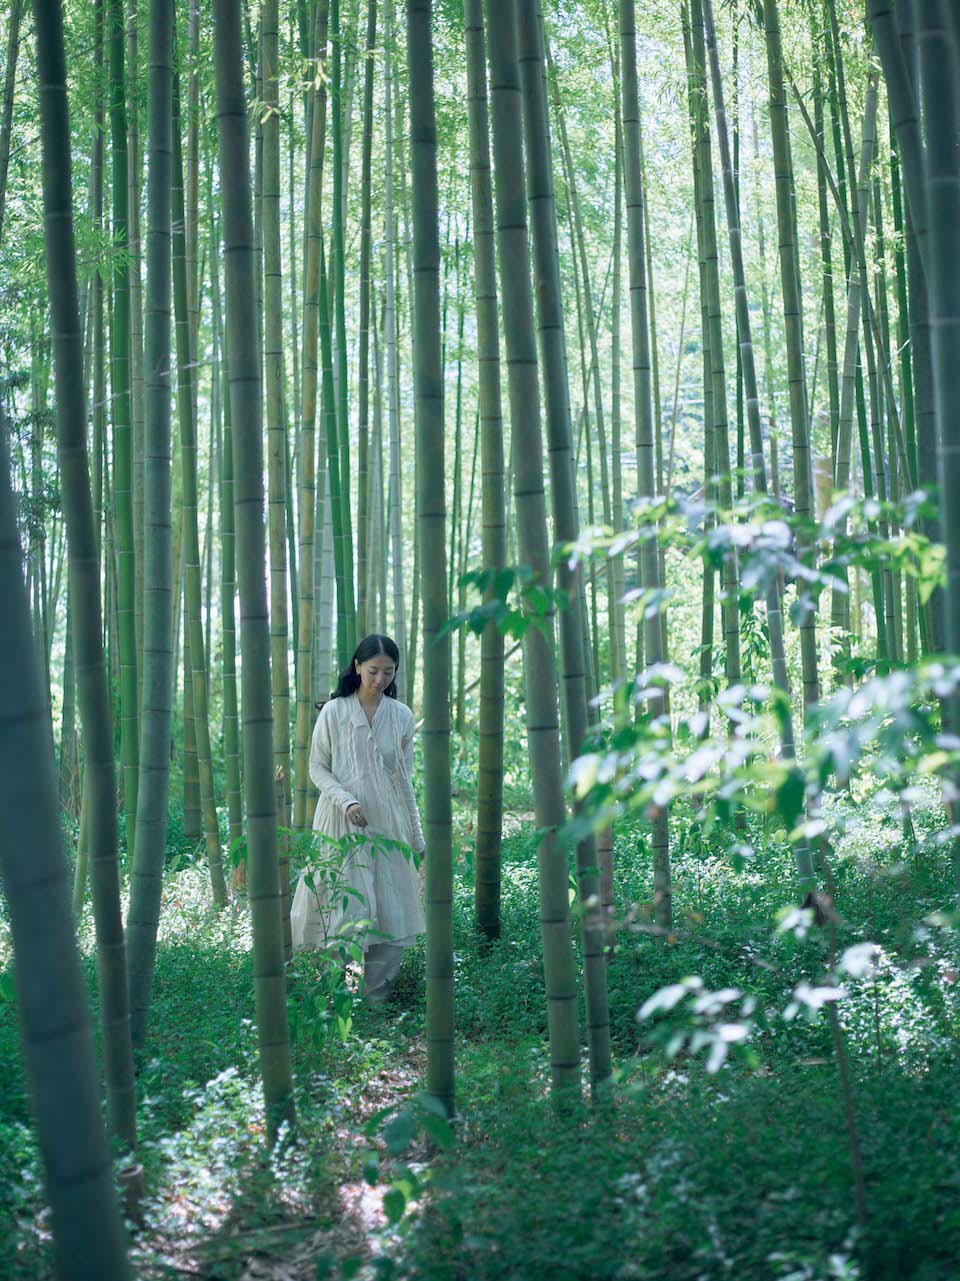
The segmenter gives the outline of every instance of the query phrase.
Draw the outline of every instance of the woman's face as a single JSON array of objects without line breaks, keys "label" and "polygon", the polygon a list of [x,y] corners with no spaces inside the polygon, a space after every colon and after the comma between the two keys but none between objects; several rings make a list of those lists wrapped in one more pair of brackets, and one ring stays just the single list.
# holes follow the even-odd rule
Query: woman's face
[{"label": "woman's face", "polygon": [[373,695],[382,695],[393,681],[396,673],[396,666],[393,660],[386,654],[380,654],[362,663],[355,662],[355,669],[359,677],[363,692]]}]

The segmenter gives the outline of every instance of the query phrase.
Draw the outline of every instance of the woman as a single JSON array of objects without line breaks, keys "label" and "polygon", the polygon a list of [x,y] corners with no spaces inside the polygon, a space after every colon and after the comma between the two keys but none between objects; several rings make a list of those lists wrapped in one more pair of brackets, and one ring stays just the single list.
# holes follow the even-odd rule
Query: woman
[{"label": "woman", "polygon": [[[318,884],[310,888],[302,875],[292,904],[291,919],[294,947],[317,946],[336,935],[345,921],[371,920],[371,932],[360,941],[364,949],[364,989],[368,1000],[377,1005],[386,999],[404,952],[426,928],[414,863],[403,850],[376,842],[377,835],[421,852],[425,847],[412,783],[414,719],[409,707],[397,700],[395,679],[400,655],[394,640],[384,635],[370,635],[360,642],[348,667],[340,675],[334,696],[322,707],[315,726],[309,760],[309,773],[320,792],[313,827],[334,842],[351,835],[369,838],[346,843],[347,853],[335,894],[325,894]],[[345,885],[357,893],[344,892]]]}]

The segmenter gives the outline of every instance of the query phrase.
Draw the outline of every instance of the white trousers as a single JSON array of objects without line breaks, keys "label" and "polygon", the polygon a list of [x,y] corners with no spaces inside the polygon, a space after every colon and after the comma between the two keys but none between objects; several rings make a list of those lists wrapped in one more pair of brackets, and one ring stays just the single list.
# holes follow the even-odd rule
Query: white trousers
[{"label": "white trousers", "polygon": [[404,950],[403,946],[391,943],[374,943],[366,950],[364,961],[364,995],[372,1004],[380,1004],[387,998],[390,985],[401,965]]}]

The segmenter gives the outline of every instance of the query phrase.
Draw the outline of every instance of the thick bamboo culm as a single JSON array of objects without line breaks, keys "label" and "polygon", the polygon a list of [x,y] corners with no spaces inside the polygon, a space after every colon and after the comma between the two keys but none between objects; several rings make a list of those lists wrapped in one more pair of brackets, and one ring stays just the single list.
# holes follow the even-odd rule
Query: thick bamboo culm
[{"label": "thick bamboo culm", "polygon": [[[497,297],[488,114],[488,104],[482,0],[466,0],[464,8],[471,185],[474,232],[475,289],[478,339],[479,412],[482,459],[482,547],[484,567],[496,573],[507,561],[504,504],[504,458]],[[488,940],[500,937],[501,847],[503,804],[504,638],[492,619],[481,635],[475,911],[478,928]],[[486,599],[493,599],[492,584]]]},{"label": "thick bamboo culm", "polygon": [[[549,583],[549,556],[543,474],[537,355],[532,290],[527,268],[528,252],[521,139],[514,125],[522,108],[516,30],[512,20],[491,22],[488,14],[487,28],[493,148],[496,221],[511,420],[511,453],[519,553],[541,583]],[[567,885],[567,856],[555,833],[565,816],[561,769],[557,670],[550,608],[544,630],[529,628],[523,642],[528,741],[537,823],[542,833],[538,849],[541,926],[553,1088],[561,1093],[577,1087],[580,1073],[577,998]]]},{"label": "thick bamboo culm", "polygon": [[424,830],[426,842],[426,913],[427,1089],[452,1116],[455,1102],[453,1011],[452,858],[450,770],[450,642],[442,630],[446,617],[447,589],[444,465],[444,414],[440,330],[440,252],[437,217],[436,130],[430,0],[406,0],[412,206],[414,310],[414,376],[416,411],[417,503],[417,542],[420,549],[423,601],[423,704]]},{"label": "thick bamboo culm", "polygon": [[159,921],[168,822],[173,679],[172,617],[173,611],[171,378],[172,146],[173,112],[172,5],[157,4],[151,12],[150,72],[147,153],[149,158],[144,373],[144,589],[141,730],[137,824],[131,878],[126,940],[129,971],[132,1040],[137,1047],[144,1045]]},{"label": "thick bamboo culm", "polygon": [[219,144],[221,166],[226,316],[235,461],[237,557],[242,649],[245,659],[242,670],[244,784],[247,818],[248,889],[253,927],[254,984],[260,1063],[269,1138],[275,1139],[282,1125],[294,1122],[293,1086],[286,1010],[281,893],[279,875],[270,678],[270,643],[266,584],[263,572],[266,554],[263,518],[262,424],[259,334],[247,323],[255,305],[256,288],[249,172],[249,144],[244,90],[240,6],[237,0],[214,0],[214,37]]}]

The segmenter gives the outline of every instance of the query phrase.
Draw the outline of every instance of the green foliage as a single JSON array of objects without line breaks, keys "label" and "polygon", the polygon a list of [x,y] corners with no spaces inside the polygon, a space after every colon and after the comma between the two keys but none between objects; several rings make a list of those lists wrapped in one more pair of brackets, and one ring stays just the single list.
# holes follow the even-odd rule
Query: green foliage
[{"label": "green foliage", "polygon": [[351,933],[334,940],[326,947],[314,951],[308,959],[296,957],[289,972],[291,988],[298,994],[288,999],[287,1009],[291,1043],[296,1047],[319,1049],[333,1032],[345,1041],[352,1033],[356,993],[347,985],[346,970],[349,961],[362,965],[362,952]]},{"label": "green foliage", "polygon": [[478,637],[492,620],[501,634],[521,641],[531,624],[547,636],[551,635],[550,617],[557,608],[567,608],[569,603],[563,592],[544,584],[527,564],[496,569],[488,569],[468,572],[457,579],[460,588],[474,588],[483,599],[482,603],[452,616],[441,629],[441,635],[465,627]]},{"label": "green foliage", "polygon": [[735,988],[726,988],[716,992],[705,990],[701,979],[691,976],[657,991],[640,1008],[636,1017],[640,1023],[662,1013],[651,1035],[651,1044],[661,1047],[668,1062],[685,1050],[692,1056],[707,1047],[709,1051],[705,1068],[713,1074],[724,1064],[731,1049],[742,1054],[749,1065],[756,1066],[757,1059],[746,1043],[753,1029],[752,1017],[756,1009],[756,998]]},{"label": "green foliage", "polygon": [[[398,1224],[412,1203],[421,1199],[429,1187],[431,1171],[421,1163],[399,1163],[399,1158],[408,1156],[409,1151],[419,1138],[437,1152],[450,1152],[454,1146],[454,1132],[441,1103],[430,1095],[422,1094],[400,1108],[388,1108],[376,1113],[367,1123],[364,1132],[369,1139],[380,1139],[389,1157],[398,1159],[389,1165],[387,1175],[389,1185],[383,1197],[383,1207],[389,1226]],[[364,1159],[364,1178],[370,1185],[376,1185],[380,1176],[380,1158],[375,1150]]]},{"label": "green foliage", "polygon": [[[943,825],[934,778],[915,780],[908,793],[914,836],[904,832],[899,792],[869,770],[824,804],[835,841],[832,858],[838,942],[835,967],[824,932],[793,906],[790,842],[783,817],[751,810],[745,832],[705,819],[691,799],[675,803],[672,856],[677,894],[675,929],[668,938],[652,924],[652,881],[642,813],[625,816],[617,825],[618,928],[608,968],[618,1073],[610,1103],[560,1118],[547,1099],[543,989],[537,945],[536,839],[530,822],[505,842],[502,939],[488,947],[473,932],[471,880],[465,866],[455,879],[456,1022],[460,1044],[460,1110],[454,1131],[418,1096],[423,1012],[422,950],[408,951],[389,1008],[355,1007],[348,1041],[330,1024],[315,1038],[308,1019],[328,971],[319,952],[299,955],[288,973],[298,1088],[299,1136],[265,1157],[262,1102],[257,1078],[248,917],[242,909],[212,913],[204,866],[183,865],[167,878],[148,1046],[141,1066],[139,1123],[147,1182],[144,1225],[133,1238],[144,1275],[159,1257],[219,1279],[238,1278],[252,1253],[281,1262],[310,1246],[330,1275],[459,1276],[693,1278],[948,1278],[960,1253],[960,1236],[951,1216],[957,1161],[955,1060],[960,1032],[960,1001],[951,918],[951,879],[936,839]],[[39,1167],[17,1062],[13,1008],[0,1004],[2,1233],[0,1273],[21,1280],[48,1276]],[[836,1005],[848,1047],[873,1211],[866,1238],[855,1232],[844,1121],[827,1024],[807,1017],[829,989],[841,989]],[[364,1240],[324,1226],[342,1223],[344,1190],[363,1186],[378,1208]],[[659,991],[681,988],[665,1023],[636,1017]],[[720,1071],[706,1071],[719,1040],[730,1050]],[[667,1030],[682,1041],[666,1059]]]},{"label": "green foliage", "polygon": [[896,1211],[895,1188],[904,1174],[918,1175],[924,1164],[908,1136],[926,1131],[951,1089],[943,1068],[927,1079],[931,1095],[921,1100],[915,1086],[895,1073],[865,1082],[862,1097],[868,1151],[878,1155],[888,1142],[904,1154],[899,1172],[877,1167],[875,1236],[866,1248],[851,1229],[846,1190],[850,1174],[837,1135],[844,1125],[839,1107],[818,1068],[780,1065],[774,1074],[702,1078],[692,1068],[669,1072],[640,1091],[608,1117],[557,1119],[516,1073],[477,1070],[470,1078],[469,1123],[484,1138],[442,1169],[449,1189],[432,1201],[400,1262],[401,1276],[457,1277],[533,1276],[713,1279],[733,1275],[747,1278],[948,1277],[958,1244],[953,1228],[945,1234],[935,1212],[915,1186],[902,1218]]}]

